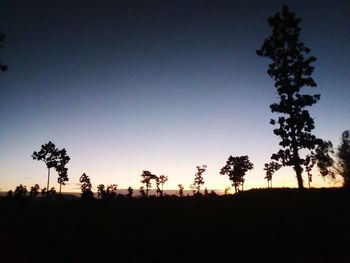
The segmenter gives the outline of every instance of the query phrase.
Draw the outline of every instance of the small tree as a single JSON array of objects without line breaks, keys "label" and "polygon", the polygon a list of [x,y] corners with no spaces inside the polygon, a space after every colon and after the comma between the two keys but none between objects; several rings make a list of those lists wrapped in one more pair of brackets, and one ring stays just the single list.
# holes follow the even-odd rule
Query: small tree
[{"label": "small tree", "polygon": [[316,87],[316,84],[311,75],[312,75],[314,68],[311,64],[317,60],[314,56],[306,57],[310,50],[299,40],[300,32],[299,24],[301,20],[295,17],[294,13],[289,11],[288,7],[284,6],[281,13],[278,13],[267,21],[272,28],[272,35],[265,40],[260,50],[257,50],[257,55],[270,58],[272,62],[269,66],[267,72],[275,81],[275,85],[280,99],[279,103],[275,103],[270,106],[271,111],[281,114],[277,121],[272,119],[269,123],[280,126],[274,130],[274,134],[282,138],[279,144],[282,148],[277,153],[272,155],[272,160],[281,161],[283,166],[292,166],[295,171],[299,188],[303,189],[302,171],[308,155],[302,156],[301,151],[306,152],[311,151],[325,143],[310,132],[315,128],[314,121],[310,115],[306,108],[318,102],[320,95],[301,94],[300,89],[308,87]]},{"label": "small tree", "polygon": [[224,195],[228,195],[230,192],[231,191],[231,187],[225,187],[224,191]]},{"label": "small tree", "polygon": [[82,192],[81,197],[82,199],[87,200],[93,199],[92,184],[90,179],[84,172],[80,178],[79,179],[80,184],[81,182],[81,187],[80,187]]},{"label": "small tree", "polygon": [[232,183],[232,185],[235,189],[236,194],[239,190],[239,186],[242,186],[242,191],[243,189],[244,179],[245,173],[249,170],[253,169],[253,165],[249,160],[248,156],[242,156],[234,157],[230,156],[227,161],[225,166],[221,169],[220,174],[224,175],[228,175]]},{"label": "small tree", "polygon": [[147,197],[146,193],[143,186],[142,185],[139,189],[139,192],[142,198],[143,198]]},{"label": "small tree", "polygon": [[132,197],[133,199],[133,189],[130,185],[127,190],[128,191],[127,196],[127,197],[131,199]]},{"label": "small tree", "polygon": [[104,184],[101,184],[97,186],[98,194],[98,199],[105,199],[107,196]]},{"label": "small tree", "polygon": [[47,195],[47,188],[45,187],[41,189],[41,195],[43,199],[45,195],[46,197]]},{"label": "small tree", "polygon": [[178,193],[179,197],[183,197],[184,193],[184,188],[182,184],[178,184],[178,189],[179,187]]},{"label": "small tree", "polygon": [[30,198],[35,199],[39,193],[40,189],[40,186],[37,184],[36,184],[30,188],[30,190],[29,194]]},{"label": "small tree", "polygon": [[145,170],[141,175],[142,178],[141,183],[145,184],[146,190],[146,195],[148,198],[149,189],[150,189],[152,185],[151,180],[156,180],[157,178],[157,176],[153,174],[149,171]]},{"label": "small tree", "polygon": [[117,196],[117,189],[118,185],[116,184],[112,184],[108,186],[107,186],[106,190],[106,194],[108,199],[115,199]]},{"label": "small tree", "polygon": [[[158,176],[160,177],[156,177],[156,181],[157,193],[161,194],[159,195],[162,196],[163,196],[164,192],[163,189],[164,183],[168,181],[168,176],[162,175]],[[161,184],[161,189],[160,187]]]},{"label": "small tree", "polygon": [[192,184],[194,189],[196,189],[196,194],[199,194],[200,192],[201,185],[205,184],[204,183],[204,179],[202,175],[206,170],[207,166],[205,165],[201,165],[203,166],[197,166],[197,172],[195,174],[194,183]]},{"label": "small tree", "polygon": [[52,198],[56,198],[57,196],[57,192],[55,188],[56,187],[51,187],[51,188],[47,193],[47,195],[49,199]]},{"label": "small tree", "polygon": [[282,167],[282,165],[276,162],[273,161],[269,163],[265,163],[264,166],[265,166],[264,169],[266,171],[266,175],[265,179],[267,179],[268,184],[268,188],[272,188],[272,177],[274,173]]},{"label": "small tree", "polygon": [[11,190],[9,190],[6,195],[6,196],[8,199],[12,199],[13,197],[13,191]]},{"label": "small tree", "polygon": [[15,198],[20,200],[25,199],[27,192],[28,192],[26,186],[24,186],[21,184],[18,186],[17,186],[14,192],[14,196]]},{"label": "small tree", "polygon": [[55,145],[50,140],[49,142],[41,146],[41,148],[39,152],[34,151],[31,157],[35,160],[42,161],[46,164],[48,171],[48,176],[47,185],[46,189],[49,189],[50,173],[50,169],[52,168],[56,168],[59,160],[59,152]]}]

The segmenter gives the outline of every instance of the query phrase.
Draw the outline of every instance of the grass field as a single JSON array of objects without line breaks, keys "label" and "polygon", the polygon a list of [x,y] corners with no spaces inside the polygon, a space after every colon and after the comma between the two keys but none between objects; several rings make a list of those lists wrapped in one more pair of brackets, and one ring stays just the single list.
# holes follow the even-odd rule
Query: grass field
[{"label": "grass field", "polygon": [[2,198],[0,202],[0,215],[1,259],[17,262],[49,261],[54,262],[153,262],[240,262],[249,261],[262,262],[276,260],[283,262],[350,262],[350,193],[339,189],[317,189],[300,191],[296,189],[275,189],[273,190],[251,190],[232,196],[194,197],[181,198],[173,197],[140,199],[94,200],[90,202],[83,202],[79,200],[63,201],[15,201]]}]

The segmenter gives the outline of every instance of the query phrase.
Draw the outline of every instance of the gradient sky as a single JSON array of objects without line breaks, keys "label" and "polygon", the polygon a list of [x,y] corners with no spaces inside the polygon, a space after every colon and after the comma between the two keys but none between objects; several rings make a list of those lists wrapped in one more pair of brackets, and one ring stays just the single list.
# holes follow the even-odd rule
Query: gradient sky
[{"label": "gradient sky", "polygon": [[[157,175],[164,174],[170,177],[164,188],[175,189],[180,182],[187,188],[192,183],[197,165],[207,164],[209,169],[203,174],[207,189],[222,189],[230,185],[228,178],[218,173],[230,155],[248,155],[256,168],[247,173],[245,188],[265,187],[263,166],[278,149],[279,139],[273,134],[269,119],[277,117],[270,112],[269,105],[279,100],[272,80],[266,73],[269,60],[257,56],[255,51],[271,33],[266,19],[279,11],[285,2],[302,20],[301,39],[316,58],[314,78],[318,85],[314,92],[321,95],[321,100],[309,110],[316,123],[315,135],[339,145],[341,133],[350,127],[350,4],[348,0],[326,1],[166,1],[8,1],[0,0],[0,29],[7,37],[4,50],[0,51],[1,61],[9,66],[9,71],[0,74],[0,189],[6,191],[20,184],[30,186],[37,183],[45,187],[47,171],[44,163],[32,160],[31,154],[51,139],[59,148],[65,148],[71,159],[68,165],[70,182],[62,189],[75,192],[80,175],[84,172],[91,178],[93,185],[117,183],[120,188],[139,187],[141,170],[149,170]],[[298,186],[292,169],[284,168],[274,175],[274,186]],[[314,186],[327,186],[329,182],[315,175]],[[56,174],[51,180],[57,189]]]}]

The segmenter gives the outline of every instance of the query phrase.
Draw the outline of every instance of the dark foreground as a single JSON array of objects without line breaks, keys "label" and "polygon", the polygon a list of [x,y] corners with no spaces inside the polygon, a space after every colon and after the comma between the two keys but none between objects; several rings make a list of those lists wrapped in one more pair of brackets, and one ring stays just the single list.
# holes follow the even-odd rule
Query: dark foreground
[{"label": "dark foreground", "polygon": [[287,189],[277,190],[252,190],[236,196],[175,198],[171,197],[142,199],[83,202],[79,200],[42,202],[18,202],[0,199],[0,262],[94,262],[242,262],[250,261],[263,262],[267,261],[294,262],[350,262],[350,193],[337,189],[325,189],[300,191]]}]

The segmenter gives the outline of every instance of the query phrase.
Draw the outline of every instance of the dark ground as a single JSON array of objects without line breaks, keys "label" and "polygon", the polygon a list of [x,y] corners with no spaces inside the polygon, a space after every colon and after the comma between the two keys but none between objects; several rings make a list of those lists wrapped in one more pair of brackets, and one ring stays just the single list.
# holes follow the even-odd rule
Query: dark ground
[{"label": "dark ground", "polygon": [[0,199],[0,262],[7,262],[82,262],[245,262],[249,261],[264,262],[268,261],[291,262],[350,262],[350,193],[339,189],[319,189],[300,191],[296,189],[276,189],[274,190],[251,190],[235,196],[197,197],[180,198],[172,197],[141,199],[95,200],[91,202],[83,202],[79,200],[63,201],[15,201]]}]

